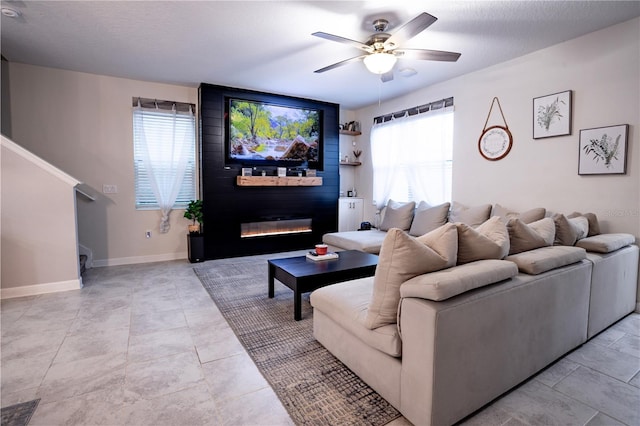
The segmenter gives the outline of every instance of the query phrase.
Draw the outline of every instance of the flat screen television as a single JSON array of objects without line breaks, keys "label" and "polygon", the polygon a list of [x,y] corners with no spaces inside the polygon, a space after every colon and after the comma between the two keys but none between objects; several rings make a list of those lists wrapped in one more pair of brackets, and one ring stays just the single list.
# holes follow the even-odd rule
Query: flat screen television
[{"label": "flat screen television", "polygon": [[306,168],[322,170],[323,162],[323,136],[322,109],[278,104],[268,102],[235,98],[227,98],[225,113],[225,138],[226,162],[250,167],[271,166],[294,168]]}]

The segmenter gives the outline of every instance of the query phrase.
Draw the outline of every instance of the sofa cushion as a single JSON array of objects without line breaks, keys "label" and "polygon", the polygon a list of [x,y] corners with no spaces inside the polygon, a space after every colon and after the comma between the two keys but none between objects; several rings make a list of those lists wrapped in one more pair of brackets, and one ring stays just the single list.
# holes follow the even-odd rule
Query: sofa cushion
[{"label": "sofa cushion", "polygon": [[401,341],[396,324],[379,327],[373,330],[365,327],[365,320],[369,303],[372,296],[374,277],[367,277],[327,286],[312,292],[310,296],[310,303],[314,308],[322,312],[357,337],[370,346],[393,357],[401,357]]},{"label": "sofa cushion", "polygon": [[492,209],[491,216],[496,216],[500,217],[505,224],[509,219],[513,219],[517,218],[521,220],[525,223],[530,223],[544,218],[546,213],[546,208],[534,208],[520,213],[507,208],[499,204],[495,204]]},{"label": "sofa cushion", "polygon": [[410,227],[409,234],[413,236],[421,236],[447,223],[450,206],[449,202],[444,203],[433,207],[422,200],[418,205],[415,211],[413,220]]},{"label": "sofa cushion", "polygon": [[527,224],[518,219],[510,219],[507,223],[507,229],[509,233],[510,241],[510,247],[509,254],[514,254],[546,246],[552,245],[555,237],[555,224],[552,218],[546,218]]},{"label": "sofa cushion", "polygon": [[554,214],[552,218],[555,224],[555,235],[554,244],[557,245],[573,246],[578,240],[584,238],[588,233],[588,229],[589,225],[588,221],[585,217],[579,216],[570,219],[562,214]]},{"label": "sofa cushion", "polygon": [[508,256],[505,260],[513,262],[517,265],[519,270],[524,273],[531,275],[537,275],[553,269],[568,265],[579,261],[586,258],[586,252],[583,248],[568,246],[548,246],[535,249]]},{"label": "sofa cushion", "polygon": [[322,239],[323,243],[346,250],[357,250],[369,253],[378,254],[383,241],[387,234],[386,232],[374,229],[370,230],[364,231],[349,231],[330,233],[324,234]]},{"label": "sofa cushion", "polygon": [[478,226],[489,219],[492,207],[491,204],[486,204],[469,207],[454,201],[452,204],[449,216],[449,222],[453,223],[458,222],[464,223],[473,227]]},{"label": "sofa cushion", "polygon": [[505,223],[502,222],[500,217],[494,216],[482,224],[475,228],[463,223],[456,223],[458,238],[458,245],[457,264],[462,264],[484,259],[502,259],[508,255],[510,244],[509,235]]},{"label": "sofa cushion", "polygon": [[413,219],[415,204],[413,201],[403,203],[389,200],[384,210],[384,214],[379,229],[383,231],[387,231],[393,228],[398,228],[402,230],[409,230]]},{"label": "sofa cushion", "polygon": [[473,262],[439,271],[417,276],[403,283],[400,288],[400,293],[402,298],[414,297],[438,301],[444,300],[470,290],[505,280],[517,275],[518,269],[514,263],[503,260],[492,259]]},{"label": "sofa cushion", "polygon": [[456,261],[457,247],[457,233],[455,225],[448,223],[429,233],[417,238],[411,236],[397,228],[389,230],[380,251],[379,259],[374,278],[374,288],[365,323],[368,329],[374,329],[389,324],[396,323],[397,310],[400,297],[400,285],[407,280],[421,274],[443,269],[454,265]]},{"label": "sofa cushion", "polygon": [[597,217],[594,213],[585,213],[583,214],[578,212],[574,212],[567,216],[569,219],[581,216],[586,218],[588,222],[588,232],[587,237],[601,234],[599,223]]},{"label": "sofa cushion", "polygon": [[610,253],[635,242],[635,238],[633,235],[624,233],[613,233],[609,234],[601,234],[589,237],[579,240],[576,244],[576,246],[583,248],[588,251],[599,253]]}]

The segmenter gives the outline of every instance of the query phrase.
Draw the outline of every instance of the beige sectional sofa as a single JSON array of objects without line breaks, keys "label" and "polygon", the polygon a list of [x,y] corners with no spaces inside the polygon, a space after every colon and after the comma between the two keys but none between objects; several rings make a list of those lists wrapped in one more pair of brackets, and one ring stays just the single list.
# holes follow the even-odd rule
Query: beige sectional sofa
[{"label": "beige sectional sofa", "polygon": [[314,311],[314,334],[317,340],[402,413],[411,422],[418,425],[448,425],[463,419],[634,310],[636,297],[639,250],[631,234],[600,234],[593,214],[539,218],[541,211],[531,215],[500,211],[492,218],[497,206],[483,207],[483,214],[489,218],[478,224],[472,210],[465,216],[453,215],[457,222],[448,221],[423,235],[411,236],[407,228],[389,228],[380,244],[380,257],[375,276],[333,285],[314,291],[310,298]]}]

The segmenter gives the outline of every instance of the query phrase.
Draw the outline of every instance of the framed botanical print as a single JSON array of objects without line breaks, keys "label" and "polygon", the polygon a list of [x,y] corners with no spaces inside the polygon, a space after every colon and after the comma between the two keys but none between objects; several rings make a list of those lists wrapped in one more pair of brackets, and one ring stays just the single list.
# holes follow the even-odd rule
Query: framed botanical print
[{"label": "framed botanical print", "polygon": [[627,143],[629,124],[619,125],[580,130],[579,145],[579,160],[578,175],[605,174],[626,174],[626,159]]},{"label": "framed botanical print", "polygon": [[538,139],[550,137],[569,135],[571,134],[572,116],[572,90],[562,92],[535,98],[533,100],[533,138]]}]

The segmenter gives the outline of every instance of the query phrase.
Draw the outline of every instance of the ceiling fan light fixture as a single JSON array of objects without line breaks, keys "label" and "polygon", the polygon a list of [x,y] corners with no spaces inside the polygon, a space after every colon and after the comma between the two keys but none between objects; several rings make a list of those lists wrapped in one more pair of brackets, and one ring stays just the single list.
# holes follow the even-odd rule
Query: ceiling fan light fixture
[{"label": "ceiling fan light fixture", "polygon": [[369,55],[365,57],[363,61],[367,69],[371,72],[375,74],[384,74],[388,72],[392,69],[395,64],[397,60],[396,56],[390,53],[378,52]]}]

